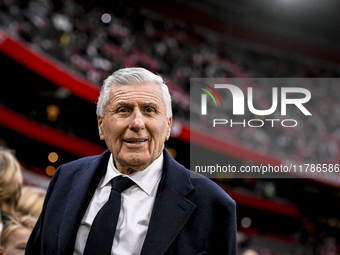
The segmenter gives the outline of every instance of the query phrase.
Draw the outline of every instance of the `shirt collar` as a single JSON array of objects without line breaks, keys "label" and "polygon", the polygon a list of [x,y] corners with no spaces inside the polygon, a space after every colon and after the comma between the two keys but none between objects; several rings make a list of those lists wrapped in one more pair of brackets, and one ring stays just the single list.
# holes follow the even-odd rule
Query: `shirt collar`
[{"label": "shirt collar", "polygon": [[119,172],[116,168],[113,162],[113,156],[111,152],[108,164],[106,174],[99,185],[101,189],[108,184],[112,179],[120,175],[125,176],[129,178],[135,182],[149,197],[153,189],[160,179],[162,174],[163,165],[164,157],[162,152],[160,156],[155,160],[145,169],[141,171],[137,171],[129,175],[125,175]]}]

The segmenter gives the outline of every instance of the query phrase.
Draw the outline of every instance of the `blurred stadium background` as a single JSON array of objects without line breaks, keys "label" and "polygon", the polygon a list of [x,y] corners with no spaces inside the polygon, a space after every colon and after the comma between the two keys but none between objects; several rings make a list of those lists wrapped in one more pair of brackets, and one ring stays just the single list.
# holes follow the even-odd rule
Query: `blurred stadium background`
[{"label": "blurred stadium background", "polygon": [[[35,0],[0,0],[0,51],[2,82],[0,89],[0,145],[14,149],[23,169],[25,184],[46,188],[50,178],[59,165],[84,156],[98,154],[105,150],[105,144],[99,140],[95,112],[95,105],[103,79],[115,70],[123,67],[142,66],[165,77],[173,96],[174,122],[171,139],[166,145],[176,159],[186,167],[190,168],[189,84],[192,77],[340,77],[340,2],[336,0],[255,0],[213,0],[117,1]],[[340,255],[340,182],[318,179],[235,179],[231,176],[227,179],[213,179],[237,201],[238,232],[240,252],[246,247],[252,247],[267,255]],[[330,163],[340,163],[340,86],[310,86],[312,110],[320,117],[315,121],[302,123],[303,129],[296,132],[261,132],[257,129],[246,129],[229,135],[230,143],[220,142],[219,149],[232,146],[233,150],[217,150],[234,165],[256,164],[259,158],[263,163],[282,162],[288,158]],[[203,144],[212,136],[209,132],[198,128],[190,131],[201,138],[198,145],[207,155],[218,152]]]}]

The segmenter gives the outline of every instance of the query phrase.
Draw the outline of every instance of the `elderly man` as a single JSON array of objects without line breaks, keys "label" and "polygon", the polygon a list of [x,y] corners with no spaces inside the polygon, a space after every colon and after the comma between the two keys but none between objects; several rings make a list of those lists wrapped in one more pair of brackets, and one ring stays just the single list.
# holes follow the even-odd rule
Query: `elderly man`
[{"label": "elderly man", "polygon": [[162,78],[142,68],[125,68],[115,72],[104,81],[97,106],[97,114],[100,139],[105,140],[108,150],[101,155],[85,158],[60,166],[51,180],[41,215],[27,245],[26,254],[59,254],[63,255],[72,254],[128,255],[135,254],[153,255],[172,254],[213,254],[236,255],[236,226],[235,203],[223,190],[207,178],[191,178],[188,170],[174,160],[164,147],[164,142],[169,139],[172,121],[171,98],[167,87],[163,82]]}]

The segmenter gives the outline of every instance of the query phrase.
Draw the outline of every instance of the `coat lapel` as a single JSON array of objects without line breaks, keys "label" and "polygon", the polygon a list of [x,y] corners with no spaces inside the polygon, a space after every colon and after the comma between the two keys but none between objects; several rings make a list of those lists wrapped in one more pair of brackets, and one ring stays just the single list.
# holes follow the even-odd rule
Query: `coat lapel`
[{"label": "coat lapel", "polygon": [[106,171],[110,153],[111,152],[107,151],[99,157],[89,163],[88,167],[81,171],[75,175],[70,193],[64,214],[63,220],[60,229],[60,233],[64,233],[59,236],[58,254],[66,255],[67,254],[73,254],[74,245],[77,233],[82,219],[85,213],[87,207],[92,197],[99,182]]},{"label": "coat lapel", "polygon": [[192,191],[193,187],[187,172],[174,160],[166,150],[164,150],[164,163],[162,180],[159,186],[158,191],[150,221],[148,230],[141,253],[141,255],[160,255],[165,253],[184,226],[192,213],[197,206],[185,197],[188,193]]}]

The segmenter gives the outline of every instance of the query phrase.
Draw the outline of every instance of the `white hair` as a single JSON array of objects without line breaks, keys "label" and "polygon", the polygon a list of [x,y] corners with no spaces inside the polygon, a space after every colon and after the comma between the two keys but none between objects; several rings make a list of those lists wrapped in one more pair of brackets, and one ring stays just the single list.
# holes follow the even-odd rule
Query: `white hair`
[{"label": "white hair", "polygon": [[116,71],[106,78],[103,83],[97,105],[96,114],[101,117],[103,117],[105,113],[105,109],[106,105],[109,100],[110,91],[112,85],[129,85],[150,83],[154,83],[158,85],[161,89],[166,109],[166,117],[169,118],[172,116],[171,97],[169,90],[167,86],[160,75],[156,75],[149,71],[143,68],[124,68]]}]

